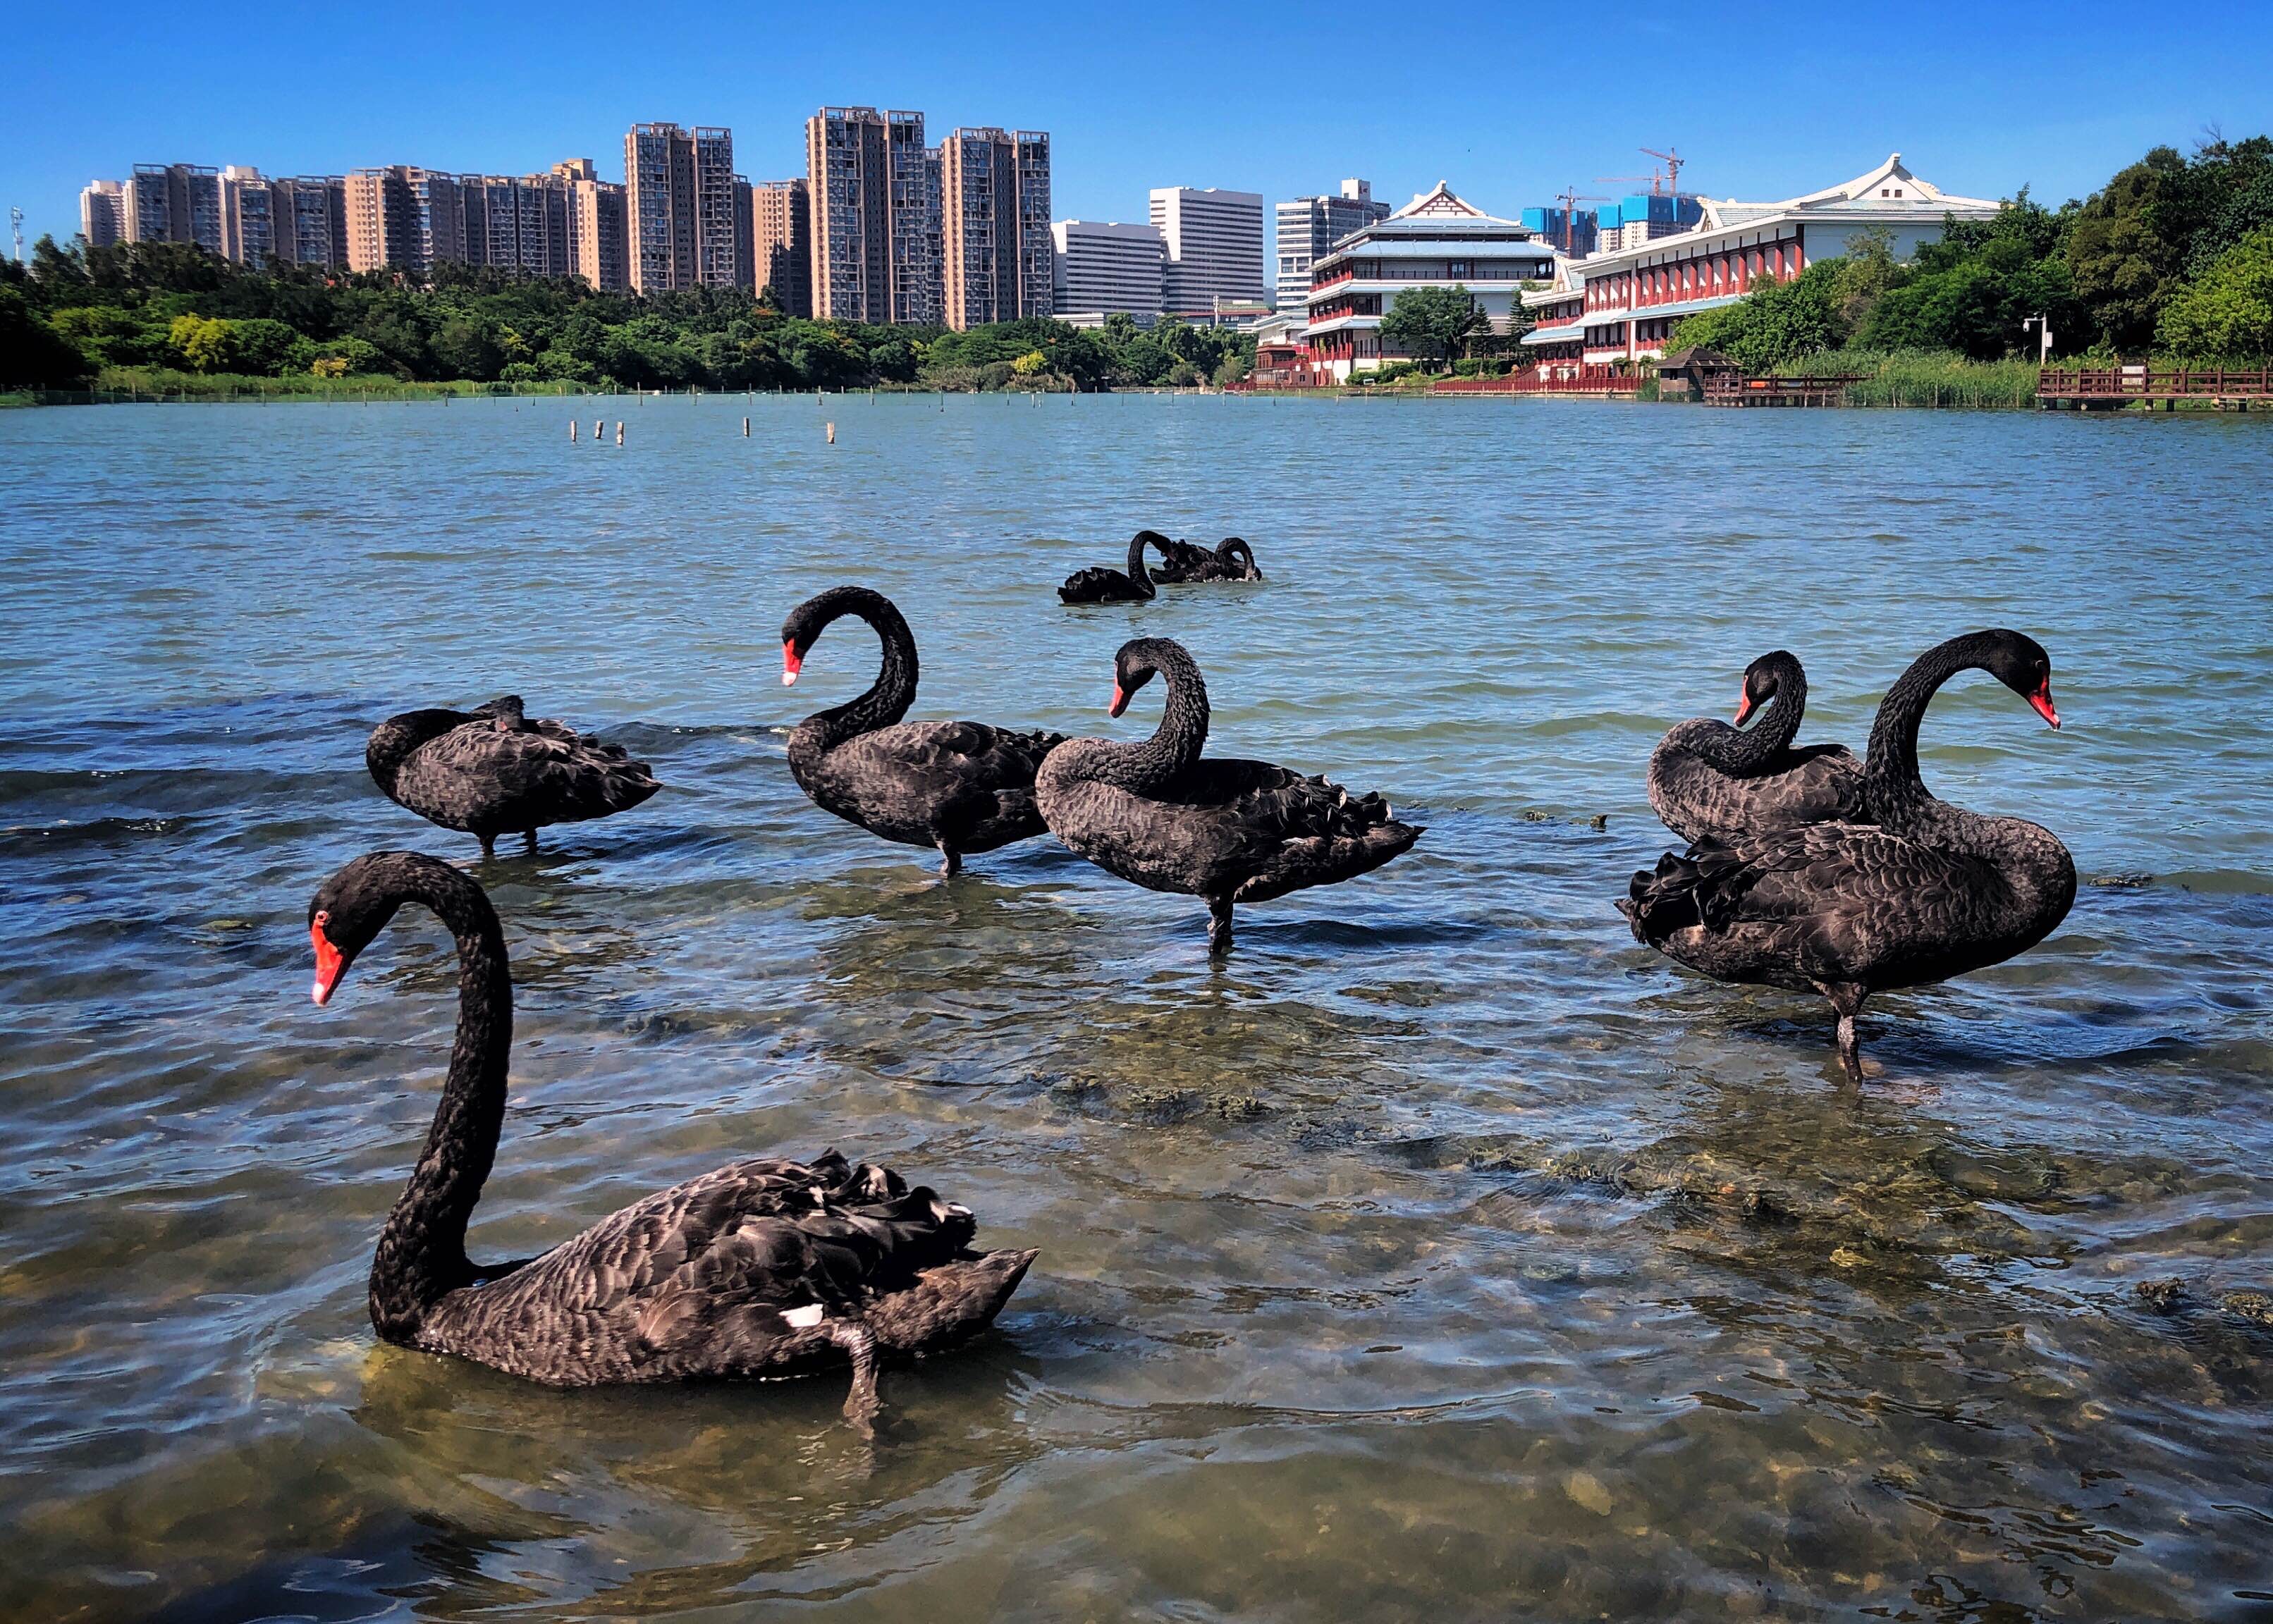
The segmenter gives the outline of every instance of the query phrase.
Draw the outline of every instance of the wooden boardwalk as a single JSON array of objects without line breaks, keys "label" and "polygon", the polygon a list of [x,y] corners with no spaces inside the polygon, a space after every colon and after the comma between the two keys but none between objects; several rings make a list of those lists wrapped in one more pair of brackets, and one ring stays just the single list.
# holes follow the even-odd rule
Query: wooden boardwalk
[{"label": "wooden boardwalk", "polygon": [[1826,375],[1785,378],[1714,373],[1707,375],[1703,388],[1703,402],[1709,406],[1734,408],[1775,407],[1837,407],[1844,404],[1847,387],[1862,380],[1862,375]]},{"label": "wooden boardwalk", "polygon": [[2273,369],[2157,369],[2142,363],[2109,368],[2043,369],[2036,394],[2040,406],[2049,409],[2107,409],[2141,402],[2174,411],[2180,401],[2204,402],[2218,409],[2248,410],[2254,403],[2273,405]]}]

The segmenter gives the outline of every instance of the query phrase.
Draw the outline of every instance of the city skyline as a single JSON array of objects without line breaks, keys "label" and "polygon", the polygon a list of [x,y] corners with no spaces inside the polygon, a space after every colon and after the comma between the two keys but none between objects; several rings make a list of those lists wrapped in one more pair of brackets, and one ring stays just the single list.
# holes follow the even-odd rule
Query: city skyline
[{"label": "city skyline", "polygon": [[[1742,86],[1750,93],[1684,122],[1677,98],[1604,96],[1612,81],[1514,14],[1464,20],[1431,50],[1429,24],[1409,25],[1405,49],[1369,59],[1363,81],[1321,100],[1268,94],[1269,85],[1329,69],[1334,43],[1255,35],[1250,49],[1221,41],[1215,15],[1173,4],[1110,24],[1072,17],[1021,21],[1018,49],[990,51],[906,7],[907,28],[864,27],[855,39],[802,16],[732,32],[696,56],[640,40],[533,26],[534,8],[491,10],[455,26],[470,48],[439,60],[354,23],[256,4],[212,7],[190,19],[132,4],[98,20],[39,14],[19,26],[12,139],[0,153],[0,201],[24,208],[26,239],[76,233],[79,189],[146,161],[256,164],[267,175],[334,174],[394,163],[487,175],[541,173],[569,153],[607,161],[632,123],[687,110],[737,131],[736,168],[755,182],[802,173],[802,122],[821,104],[926,107],[941,130],[997,120],[1053,132],[1056,218],[1137,221],[1148,191],[1161,184],[1260,191],[1270,201],[1328,193],[1343,176],[1370,176],[1377,197],[1396,206],[1444,179],[1502,213],[1541,205],[1568,183],[1604,192],[1596,177],[1642,172],[1641,147],[1674,143],[1691,161],[1684,185],[1716,196],[1776,196],[1797,173],[1849,173],[1898,146],[1967,192],[2006,196],[2024,183],[2048,203],[2084,193],[2150,145],[2191,146],[2211,124],[2239,136],[2273,125],[2273,91],[2217,68],[2273,42],[2273,17],[2237,7],[2172,15],[2145,39],[2090,26],[2112,7],[2084,6],[2049,37],[1990,9],[1896,5],[1873,23],[1891,71],[1857,74],[1854,41],[1832,29],[1817,46],[1782,34],[1772,62],[1744,42],[1780,11],[1759,5],[1698,30],[1674,7],[1643,5],[1621,27],[1691,79]],[[286,77],[325,83],[320,118],[296,98],[207,98],[193,87],[232,62],[248,30],[274,30]],[[1174,73],[1174,52],[1204,49],[1223,71]],[[2121,97],[2076,98],[2076,86],[2097,79],[2127,87]],[[1460,85],[1463,66],[1490,64],[1484,86]],[[152,96],[152,85],[182,85],[180,96]]]}]

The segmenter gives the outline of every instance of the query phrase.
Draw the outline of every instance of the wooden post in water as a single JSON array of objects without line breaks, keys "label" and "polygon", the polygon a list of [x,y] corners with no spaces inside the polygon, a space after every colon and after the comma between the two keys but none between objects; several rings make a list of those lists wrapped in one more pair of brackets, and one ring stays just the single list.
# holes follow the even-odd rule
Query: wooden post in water
[{"label": "wooden post in water", "polygon": [[836,442],[836,434],[835,426],[833,421],[826,423],[827,444],[833,445]]},{"label": "wooden post in water", "polygon": [[601,442],[604,429],[604,420],[596,420],[594,433],[596,445]]},{"label": "wooden post in water", "polygon": [[570,425],[570,440],[573,445],[578,442],[580,422],[573,417]]},{"label": "wooden post in water", "polygon": [[625,423],[620,420],[617,423],[615,442],[618,447],[622,447],[625,443]]},{"label": "wooden post in water", "polygon": [[750,418],[746,415],[742,421],[742,438],[750,438]]}]

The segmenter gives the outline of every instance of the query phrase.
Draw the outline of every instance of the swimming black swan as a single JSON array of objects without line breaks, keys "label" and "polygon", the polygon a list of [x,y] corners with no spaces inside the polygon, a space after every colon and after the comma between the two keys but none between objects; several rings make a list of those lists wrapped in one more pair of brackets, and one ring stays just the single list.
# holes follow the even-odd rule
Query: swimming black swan
[{"label": "swimming black swan", "polygon": [[1159,541],[1163,561],[1150,571],[1153,580],[1159,585],[1263,580],[1250,545],[1241,537],[1227,537],[1212,551],[1185,541]]},{"label": "swimming black swan", "polygon": [[964,854],[985,852],[1046,832],[1033,794],[1036,768],[1065,736],[1044,731],[1016,732],[971,722],[901,722],[915,696],[919,672],[916,646],[906,622],[891,601],[867,588],[846,586],[821,594],[795,608],[783,625],[784,684],[794,683],[814,643],[828,625],[848,613],[866,620],[882,641],[882,659],[877,680],[859,699],[806,718],[791,735],[787,753],[792,775],[816,805],[890,841],[935,849],[942,855],[941,873],[956,874]]},{"label": "swimming black swan", "polygon": [[787,1375],[850,1360],[854,1380],[846,1415],[863,1426],[874,1411],[877,1357],[926,1353],[950,1345],[990,1324],[1028,1269],[1033,1251],[972,1252],[973,1216],[880,1167],[847,1162],[833,1150],[809,1163],[769,1158],[739,1162],[643,1199],[531,1261],[476,1265],[465,1254],[466,1227],[493,1163],[506,1104],[513,993],[499,919],[480,886],[451,866],[421,853],[386,850],[354,859],[324,883],[309,907],[317,1004],[326,1004],[352,962],[406,902],[430,908],[455,936],[460,962],[458,1025],[447,1076],[423,1152],[379,1239],[368,1283],[371,1320],[383,1341],[461,1357],[556,1387]]},{"label": "swimming black swan", "polygon": [[631,760],[621,747],[583,737],[556,720],[527,718],[521,697],[507,694],[469,713],[442,707],[401,713],[381,723],[367,739],[366,763],[372,778],[388,797],[441,827],[478,835],[484,857],[494,856],[494,842],[500,834],[522,832],[529,853],[536,851],[538,827],[604,817],[639,805],[660,789],[645,763]]},{"label": "swimming black swan", "polygon": [[1265,900],[1308,887],[1337,882],[1380,866],[1409,849],[1424,830],[1396,820],[1378,793],[1354,798],[1336,784],[1261,761],[1201,758],[1211,715],[1202,674],[1183,647],[1169,640],[1137,639],[1118,650],[1110,715],[1121,716],[1133,694],[1158,672],[1168,684],[1162,720],[1151,740],[1130,745],[1099,738],[1072,740],[1050,753],[1036,780],[1037,797],[1049,827],[1068,848],[1113,873],[1150,889],[1201,896],[1210,903],[1210,951],[1221,954],[1232,946],[1234,903]]},{"label": "swimming black swan", "polygon": [[[1823,821],[1865,822],[1861,767],[1843,745],[1822,745],[1791,748],[1804,712],[1807,683],[1798,659],[1781,649],[1756,659],[1747,669],[1734,728],[1711,718],[1696,718],[1669,730],[1652,754],[1647,773],[1650,805],[1662,821],[1686,841],[1722,840]],[[1747,732],[1737,730],[1759,707],[1767,706],[1766,717]]]},{"label": "swimming black swan", "polygon": [[1936,689],[1959,671],[1984,669],[2021,695],[2057,730],[2045,650],[2019,632],[1992,629],[1950,640],[1920,656],[1885,697],[1872,729],[1864,772],[1865,800],[1878,824],[1829,822],[1696,844],[1685,856],[1667,854],[1654,872],[1638,872],[1620,905],[1638,939],[1716,979],[1820,992],[1837,1013],[1839,1054],[1850,1079],[1862,1076],[1855,1015],[1871,992],[1932,983],[2002,962],[2037,944],[2066,917],[2076,893],[2076,872],[2068,850],[2046,829],[2019,819],[1985,817],[1936,799],[1922,784],[1916,751],[1921,719]]},{"label": "swimming black swan", "polygon": [[1154,582],[1144,565],[1144,554],[1148,546],[1158,548],[1166,555],[1173,543],[1157,532],[1141,529],[1129,543],[1124,571],[1099,566],[1085,568],[1069,575],[1057,590],[1062,602],[1070,604],[1148,601],[1157,596]]}]

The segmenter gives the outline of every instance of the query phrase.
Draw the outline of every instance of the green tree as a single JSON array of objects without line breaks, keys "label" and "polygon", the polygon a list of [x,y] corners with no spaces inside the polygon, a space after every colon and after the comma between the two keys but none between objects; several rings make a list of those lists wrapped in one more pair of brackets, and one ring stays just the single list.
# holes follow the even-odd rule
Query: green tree
[{"label": "green tree", "polygon": [[1446,288],[1416,287],[1398,293],[1379,329],[1384,344],[1419,356],[1441,358],[1448,370],[1478,335],[1489,330],[1489,323],[1463,283]]},{"label": "green tree", "polygon": [[33,309],[30,302],[17,286],[0,284],[0,389],[66,388],[84,382],[94,370],[83,351],[56,333]]},{"label": "green tree", "polygon": [[2218,256],[2197,281],[2181,290],[2162,311],[2157,336],[2164,349],[2191,358],[2219,362],[2262,362],[2273,355],[2273,226],[2257,230]]}]

